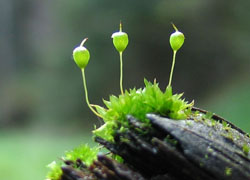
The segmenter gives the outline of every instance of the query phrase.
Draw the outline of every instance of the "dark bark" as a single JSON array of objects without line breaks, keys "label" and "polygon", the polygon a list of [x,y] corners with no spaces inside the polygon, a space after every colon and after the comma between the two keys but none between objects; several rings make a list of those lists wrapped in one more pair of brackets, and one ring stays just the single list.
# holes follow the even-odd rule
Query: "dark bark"
[{"label": "dark bark", "polygon": [[[94,140],[103,145],[113,153],[122,157],[124,161],[122,164],[104,155],[98,156],[98,160],[93,163],[89,168],[83,168],[77,171],[69,165],[63,169],[64,175],[62,180],[102,179],[103,180],[142,180],[146,179],[159,180],[200,180],[250,180],[250,154],[243,150],[244,145],[250,145],[250,138],[240,129],[218,116],[214,115],[212,117],[213,120],[208,122],[198,118],[191,118],[187,120],[173,120],[153,114],[148,114],[147,117],[151,122],[152,127],[147,127],[132,116],[128,116],[128,120],[130,124],[130,129],[124,133],[117,132],[113,143],[106,141],[99,137]],[[206,111],[195,108],[193,110],[203,113],[207,113]]]}]

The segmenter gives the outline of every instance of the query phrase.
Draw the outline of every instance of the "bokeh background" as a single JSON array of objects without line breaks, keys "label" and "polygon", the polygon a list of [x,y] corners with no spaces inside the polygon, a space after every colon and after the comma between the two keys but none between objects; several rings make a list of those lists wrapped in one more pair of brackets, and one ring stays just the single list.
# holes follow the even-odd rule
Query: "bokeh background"
[{"label": "bokeh background", "polygon": [[172,54],[169,43],[169,36],[173,31],[171,25],[172,21],[186,36],[185,44],[177,54],[177,58],[173,81],[173,90],[177,93],[185,92],[185,98],[190,101],[194,99],[196,106],[216,113],[231,121],[246,131],[250,132],[250,40],[250,1],[217,0],[174,0],[129,0],[125,1],[109,0],[102,1],[94,0],[0,0],[0,7],[0,151],[0,180],[25,180],[44,179],[47,171],[46,165],[62,156],[65,150],[69,150],[82,143],[88,143],[92,145],[91,132],[95,123],[98,127],[101,122],[94,116],[85,103],[80,70],[75,65],[72,58],[72,51],[81,41],[85,37],[89,38],[86,46],[91,54],[91,59],[86,71],[88,89],[91,103],[102,105],[102,99],[108,99],[110,94],[119,95],[119,63],[118,54],[112,45],[111,34],[117,30],[121,19],[123,23],[123,30],[129,34],[130,43],[124,54],[124,88],[142,87],[144,77],[152,81],[155,77],[163,89],[167,85],[171,66]]}]

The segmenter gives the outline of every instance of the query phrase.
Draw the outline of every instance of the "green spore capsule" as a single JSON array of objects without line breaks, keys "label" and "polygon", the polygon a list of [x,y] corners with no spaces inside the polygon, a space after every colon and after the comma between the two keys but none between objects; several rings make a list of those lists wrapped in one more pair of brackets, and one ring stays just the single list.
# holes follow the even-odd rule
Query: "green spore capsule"
[{"label": "green spore capsule", "polygon": [[183,33],[179,31],[178,30],[174,24],[172,24],[174,29],[175,29],[175,32],[171,34],[170,39],[170,43],[171,47],[173,50],[174,51],[178,51],[182,46],[184,42],[184,40],[185,38]]},{"label": "green spore capsule", "polygon": [[171,85],[172,79],[175,63],[176,54],[179,49],[180,49],[184,42],[185,36],[184,38],[184,34],[179,31],[178,30],[174,24],[172,22],[172,25],[176,32],[172,33],[170,36],[170,43],[171,47],[173,50],[173,58],[171,70],[170,75],[168,87],[172,86]]},{"label": "green spore capsule", "polygon": [[112,39],[113,37],[113,43],[116,49],[119,53],[123,52],[126,48],[128,44],[129,41],[127,33],[123,32],[122,31],[122,25],[120,22],[120,31],[118,32],[113,33],[111,37]]},{"label": "green spore capsule", "polygon": [[88,50],[83,46],[84,44],[87,40],[87,38],[85,38],[80,45],[81,46],[76,47],[73,51],[73,58],[75,62],[80,69],[84,69],[87,65],[89,61],[90,57],[90,54]]},{"label": "green spore capsule", "polygon": [[73,51],[73,57],[75,62],[80,69],[81,69],[83,81],[83,86],[84,86],[86,102],[91,111],[96,115],[102,118],[102,116],[94,109],[92,107],[89,102],[88,95],[87,87],[86,83],[85,72],[85,67],[86,67],[88,63],[90,58],[90,54],[88,50],[84,47],[84,43],[88,40],[87,39],[86,37],[81,43],[80,46],[76,47]]}]

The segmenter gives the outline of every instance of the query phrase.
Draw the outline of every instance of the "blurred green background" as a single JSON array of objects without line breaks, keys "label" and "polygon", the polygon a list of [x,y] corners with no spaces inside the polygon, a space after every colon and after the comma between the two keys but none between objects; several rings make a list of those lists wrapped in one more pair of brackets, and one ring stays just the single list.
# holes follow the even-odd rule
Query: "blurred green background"
[{"label": "blurred green background", "polygon": [[82,143],[88,143],[92,144],[91,133],[94,123],[98,126],[102,123],[94,116],[85,103],[80,70],[75,65],[72,58],[72,50],[86,37],[90,38],[86,44],[91,54],[91,59],[86,71],[88,89],[91,103],[102,105],[102,98],[107,99],[110,94],[119,95],[119,63],[118,54],[112,45],[111,34],[117,30],[121,19],[123,23],[123,30],[128,33],[130,40],[129,46],[124,53],[124,85],[126,89],[134,87],[142,87],[144,77],[152,81],[155,77],[163,89],[168,82],[172,56],[169,42],[169,36],[173,31],[171,21],[185,34],[186,40],[184,45],[177,55],[177,60],[173,80],[173,90],[178,93],[185,92],[185,98],[190,101],[194,99],[196,106],[216,113],[231,121],[246,131],[250,133],[250,59],[250,10],[250,1],[241,0],[237,1],[229,0],[220,1],[192,0],[187,1],[181,0],[131,0],[123,1],[107,0],[103,1],[93,0],[1,0],[0,5],[0,108],[0,180],[25,180],[44,179],[47,171],[46,165],[62,156],[65,150],[69,150]]}]

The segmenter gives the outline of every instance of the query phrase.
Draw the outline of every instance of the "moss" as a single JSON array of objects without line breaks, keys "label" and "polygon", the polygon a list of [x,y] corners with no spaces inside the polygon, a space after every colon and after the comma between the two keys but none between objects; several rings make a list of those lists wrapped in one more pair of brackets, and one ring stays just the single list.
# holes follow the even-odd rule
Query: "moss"
[{"label": "moss", "polygon": [[209,112],[207,112],[204,116],[205,119],[207,119],[211,120],[214,114],[215,113]]},{"label": "moss", "polygon": [[212,148],[208,147],[208,152],[213,153],[214,151]]},{"label": "moss", "polygon": [[97,155],[99,151],[99,149],[98,147],[90,148],[88,145],[84,144],[85,145],[81,145],[74,149],[70,151],[65,152],[65,160],[69,160],[74,162],[78,159],[79,159],[83,162],[88,166],[97,158]]},{"label": "moss", "polygon": [[121,156],[112,154],[112,158],[116,160],[117,162],[122,163],[124,162],[123,158]]},{"label": "moss", "polygon": [[47,166],[47,167],[51,169],[50,170],[47,175],[46,178],[46,180],[59,180],[61,178],[62,172],[62,168],[61,170],[62,163],[59,163],[55,161],[54,161]]},{"label": "moss", "polygon": [[245,143],[242,147],[242,151],[243,151],[245,155],[248,155],[250,151],[250,147],[246,144]]},{"label": "moss", "polygon": [[232,169],[230,167],[226,167],[225,170],[225,175],[227,176],[231,176],[232,174]]},{"label": "moss", "polygon": [[216,126],[216,120],[212,119],[211,120],[211,126],[214,127]]},{"label": "moss", "polygon": [[156,82],[152,83],[144,80],[145,85],[145,89],[131,89],[118,97],[111,95],[109,101],[104,101],[106,108],[103,108],[99,106],[95,106],[99,114],[103,117],[105,124],[99,128],[93,131],[94,135],[99,136],[109,141],[113,141],[115,131],[119,130],[121,128],[126,130],[129,126],[129,124],[126,118],[127,115],[131,115],[150,126],[149,120],[145,117],[147,113],[154,113],[174,119],[186,119],[191,113],[191,108],[194,103],[188,103],[183,99],[181,98],[183,94],[172,94],[172,89],[169,85],[164,92],[161,90]]},{"label": "moss", "polygon": [[233,133],[231,131],[226,133],[221,133],[221,135],[228,139],[232,141],[234,141]]},{"label": "moss", "polygon": [[211,120],[209,119],[205,119],[204,122],[207,126],[211,127],[212,125]]},{"label": "moss", "polygon": [[164,141],[173,146],[176,146],[178,143],[178,141],[169,135],[167,135],[164,140]]},{"label": "moss", "polygon": [[189,120],[187,120],[185,121],[186,125],[191,126],[194,124]]},{"label": "moss", "polygon": [[[161,90],[156,82],[152,83],[144,79],[145,87],[137,89],[135,88],[127,90],[124,93],[122,82],[123,78],[122,71],[122,54],[128,43],[128,38],[127,34],[121,31],[121,23],[120,26],[120,32],[116,32],[112,36],[115,48],[117,49],[120,55],[120,83],[121,95],[117,96],[111,95],[108,100],[104,100],[105,107],[94,105],[89,103],[85,77],[84,70],[89,60],[89,53],[86,48],[84,49],[83,45],[86,40],[85,38],[80,46],[80,51],[84,50],[85,54],[79,54],[82,56],[78,57],[75,50],[73,54],[74,60],[82,71],[86,100],[89,107],[93,112],[95,114],[104,120],[104,124],[93,132],[94,136],[99,136],[107,141],[114,142],[114,138],[117,132],[125,132],[130,129],[130,125],[126,117],[130,114],[142,122],[143,126],[147,127],[151,126],[150,121],[146,118],[146,114],[153,113],[173,119],[177,120],[186,119],[192,119],[196,122],[199,122],[215,129],[221,129],[224,131],[220,134],[228,139],[232,140],[239,138],[239,136],[234,137],[229,124],[223,121],[222,124],[214,119],[213,120],[214,115],[212,112],[202,113],[198,111],[193,113],[191,110],[193,106],[193,102],[189,103],[182,98],[182,94],[173,94],[171,84],[177,50],[181,47],[184,42],[184,35],[178,31],[174,25],[176,32],[171,35],[170,40],[170,44],[173,50],[173,61],[168,85],[164,91]],[[97,157],[97,153],[99,152],[99,147],[91,148],[86,145],[81,145],[71,151],[67,151],[63,160],[72,162],[73,167],[79,168],[76,162],[81,160],[88,168]],[[47,180],[61,180],[63,162],[58,163],[54,161],[49,165],[50,171],[47,176]],[[169,135],[164,138],[164,141],[173,146],[177,145],[178,141]],[[245,155],[249,154],[250,147],[245,143],[242,148]],[[107,155],[120,162],[124,162],[120,156],[112,154]],[[232,169],[226,166],[225,171],[225,175],[230,176],[232,173]],[[209,153],[204,156],[205,160],[209,158],[209,154],[214,151],[212,148],[208,147],[208,151]],[[190,120],[186,120],[186,125],[191,126],[194,124]],[[140,135],[145,135],[148,131],[142,132],[140,128],[138,131]],[[120,138],[122,142],[130,141],[125,138]],[[213,133],[211,130],[208,135],[212,137]],[[200,167],[204,166],[204,162],[200,162]]]},{"label": "moss", "polygon": [[[99,114],[103,117],[105,124],[99,128],[94,131],[94,136],[99,136],[109,141],[113,141],[115,133],[118,131],[123,132],[129,130],[129,124],[126,117],[128,115],[132,115],[144,123],[145,126],[150,126],[150,123],[146,116],[147,113],[154,113],[174,119],[186,119],[192,114],[191,109],[194,103],[187,103],[183,98],[181,100],[182,94],[172,94],[172,89],[169,85],[163,93],[159,87],[157,82],[151,83],[145,80],[145,89],[131,89],[118,97],[111,95],[109,101],[104,101],[106,108],[103,108],[99,106],[94,106],[97,110]],[[80,145],[80,146],[70,151],[67,151],[62,159],[66,161],[71,161],[74,163],[80,159],[85,165],[89,166],[96,159],[99,149],[98,147],[92,148],[86,145]],[[49,165],[51,170],[47,175],[47,180],[59,180],[62,174],[61,166],[63,166],[63,162],[54,162]],[[177,142],[174,138],[166,137],[166,141],[172,145],[176,146]],[[120,162],[123,161],[121,157],[117,156],[110,156]]]},{"label": "moss", "polygon": [[208,154],[206,154],[204,158],[207,159],[208,159]]},{"label": "moss", "polygon": [[[63,159],[63,160],[75,162],[79,159],[88,166],[97,158],[97,154],[99,151],[99,147],[90,148],[88,145],[80,145],[80,146],[70,151],[65,152],[65,156],[61,158]],[[53,161],[53,162],[48,165],[48,166],[50,169],[46,177],[46,180],[59,180],[61,179],[62,171],[61,167],[63,166],[63,162],[59,162]]]},{"label": "moss", "polygon": [[211,130],[209,133],[209,137],[212,137],[213,133]]},{"label": "moss", "polygon": [[223,130],[228,131],[232,128],[230,126],[227,122],[223,121],[222,121],[223,129]]}]

